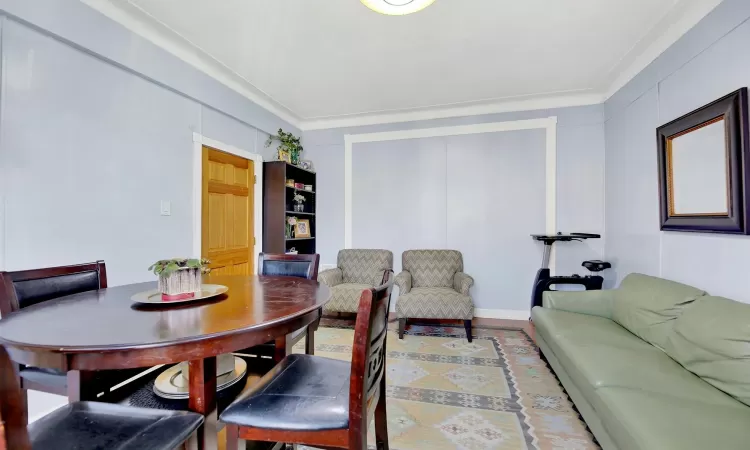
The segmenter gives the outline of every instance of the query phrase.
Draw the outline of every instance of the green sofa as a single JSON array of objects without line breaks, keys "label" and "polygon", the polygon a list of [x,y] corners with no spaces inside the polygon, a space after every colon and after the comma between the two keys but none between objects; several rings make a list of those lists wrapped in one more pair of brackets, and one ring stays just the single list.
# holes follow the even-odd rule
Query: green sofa
[{"label": "green sofa", "polygon": [[538,346],[563,385],[604,450],[750,450],[750,305],[710,295],[699,289],[675,282],[639,274],[631,274],[624,279],[618,289],[597,291],[567,292],[545,292],[543,307],[535,307],[532,312]]}]

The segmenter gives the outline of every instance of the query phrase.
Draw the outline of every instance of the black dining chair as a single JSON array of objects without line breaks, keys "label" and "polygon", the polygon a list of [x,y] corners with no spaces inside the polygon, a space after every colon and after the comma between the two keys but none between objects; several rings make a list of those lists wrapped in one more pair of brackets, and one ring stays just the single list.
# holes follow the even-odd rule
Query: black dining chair
[{"label": "black dining chair", "polygon": [[386,341],[392,281],[385,285],[363,291],[360,299],[355,328],[351,363],[318,356],[295,354],[288,356],[221,413],[220,420],[226,424],[227,450],[238,450],[238,439],[308,445],[313,447],[363,450],[367,448],[367,427],[374,415],[376,445],[377,449],[388,449],[386,406]]},{"label": "black dining chair", "polygon": [[61,449],[95,450],[104,449],[131,450],[172,450],[182,445],[203,422],[203,416],[194,413],[138,408],[120,405],[94,402],[77,402],[66,405],[41,418],[27,427],[25,419],[27,412],[15,367],[4,347],[0,346],[0,433],[0,450],[38,450]]},{"label": "black dining chair", "polygon": [[[260,253],[258,259],[258,275],[269,276],[288,276],[313,280],[317,280],[319,264],[319,254],[280,254]],[[314,333],[319,323],[319,319],[312,324],[295,331],[283,338],[236,352],[242,354],[265,358],[272,358],[277,362],[282,360],[298,341],[305,337],[305,353],[314,354]]]},{"label": "black dining chair", "polygon": [[[103,260],[91,263],[11,272],[0,271],[0,314],[4,317],[30,306],[64,296],[107,287],[106,267]],[[73,371],[66,373],[54,370],[20,365],[18,369],[19,380],[24,400],[28,389],[67,396],[71,402],[85,400],[108,400],[98,394],[108,393],[110,388],[144,371],[144,369],[111,370],[98,372],[87,372]]]}]

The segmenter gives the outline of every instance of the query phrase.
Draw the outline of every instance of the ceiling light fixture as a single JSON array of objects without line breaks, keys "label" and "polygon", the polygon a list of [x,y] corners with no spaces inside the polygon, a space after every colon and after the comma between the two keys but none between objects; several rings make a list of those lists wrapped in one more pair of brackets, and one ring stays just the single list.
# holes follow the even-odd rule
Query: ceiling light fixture
[{"label": "ceiling light fixture", "polygon": [[418,12],[432,4],[436,0],[360,0],[364,5],[376,12],[387,15],[404,15]]}]

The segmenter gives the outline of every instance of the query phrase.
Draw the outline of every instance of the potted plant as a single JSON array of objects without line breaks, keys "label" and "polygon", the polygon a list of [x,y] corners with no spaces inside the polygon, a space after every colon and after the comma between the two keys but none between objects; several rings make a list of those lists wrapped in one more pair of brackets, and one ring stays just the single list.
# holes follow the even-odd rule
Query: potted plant
[{"label": "potted plant", "polygon": [[266,148],[270,147],[274,141],[279,141],[280,144],[277,148],[279,154],[286,152],[290,155],[291,163],[295,165],[298,165],[300,161],[300,156],[303,150],[303,147],[300,142],[300,138],[295,136],[291,133],[286,133],[280,128],[277,135],[270,135],[265,144]]},{"label": "potted plant", "polygon": [[304,203],[306,200],[305,196],[302,195],[298,193],[295,193],[293,200],[295,202],[294,209],[295,212],[303,212],[304,210]]},{"label": "potted plant", "polygon": [[201,291],[202,275],[210,272],[208,266],[211,262],[206,259],[195,259],[175,258],[177,259],[160,260],[149,267],[149,270],[159,277],[159,284],[158,288],[162,295],[162,300],[176,300],[190,298],[194,297],[196,293]]}]

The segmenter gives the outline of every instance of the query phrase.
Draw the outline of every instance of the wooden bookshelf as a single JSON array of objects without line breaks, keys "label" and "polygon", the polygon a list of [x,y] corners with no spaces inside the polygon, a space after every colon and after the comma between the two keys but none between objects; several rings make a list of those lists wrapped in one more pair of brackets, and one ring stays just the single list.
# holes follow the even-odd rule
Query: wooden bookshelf
[{"label": "wooden bookshelf", "polygon": [[[264,212],[263,223],[263,251],[267,253],[285,253],[294,248],[301,254],[316,254],[316,178],[316,173],[281,161],[264,162],[263,191]],[[307,238],[286,237],[286,221],[290,215],[310,222],[311,237]],[[295,212],[293,198],[298,193],[305,196],[304,212]],[[297,183],[313,186],[312,192],[294,188],[286,185],[286,179],[293,179]]]}]

